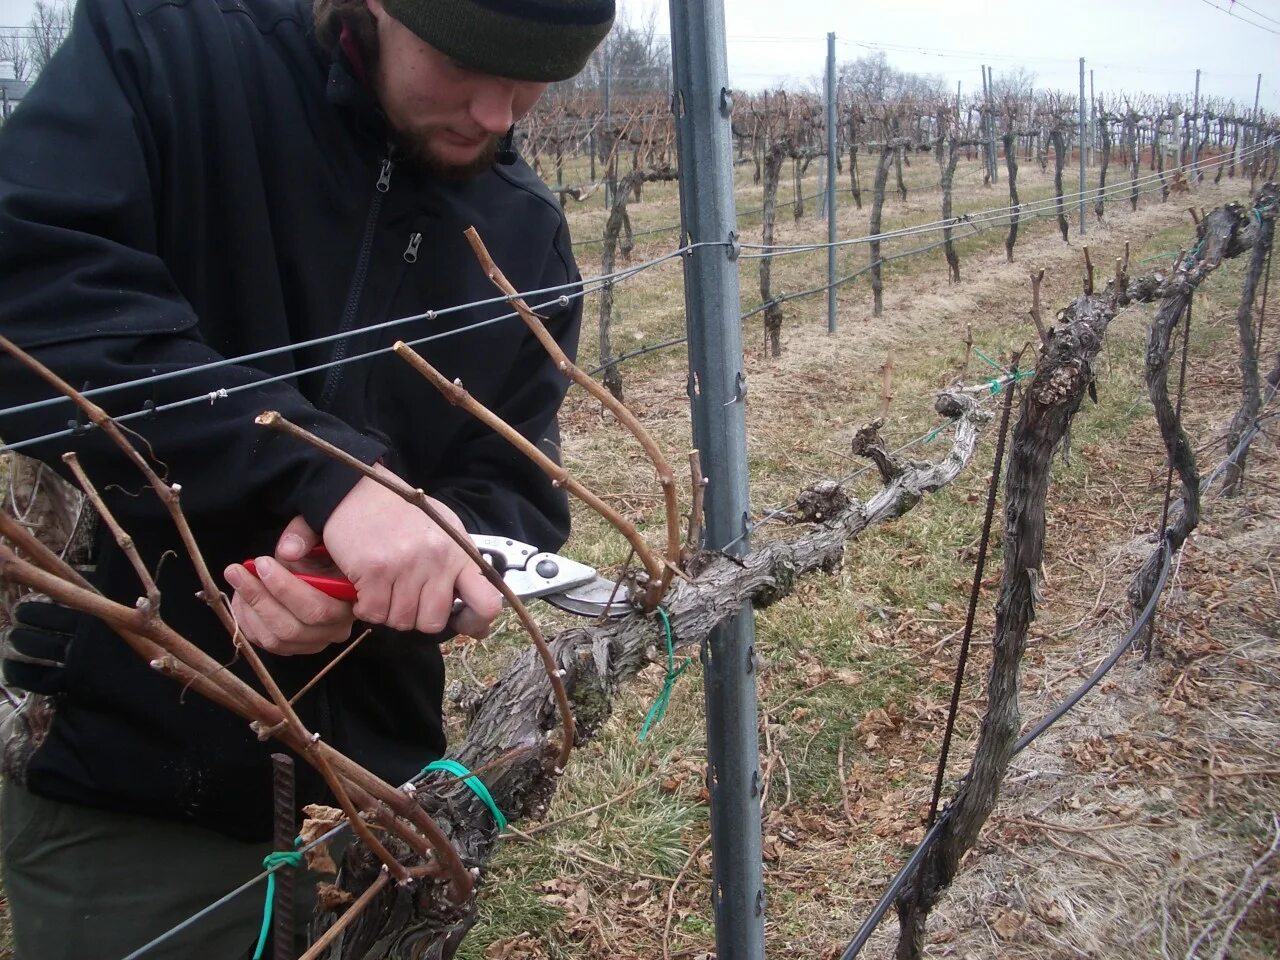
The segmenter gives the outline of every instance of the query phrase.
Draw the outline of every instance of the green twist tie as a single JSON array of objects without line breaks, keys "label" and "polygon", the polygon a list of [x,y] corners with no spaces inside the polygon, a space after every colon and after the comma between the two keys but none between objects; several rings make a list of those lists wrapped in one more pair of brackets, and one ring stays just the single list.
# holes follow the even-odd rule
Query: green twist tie
[{"label": "green twist tie", "polygon": [[975,346],[973,352],[994,369],[1004,374],[1005,369],[1000,364],[993,360]]},{"label": "green twist tie", "polygon": [[665,714],[675,683],[693,661],[692,655],[685,659],[677,669],[675,663],[674,646],[669,615],[659,606],[656,611],[663,623],[667,656],[667,669],[662,688],[647,714],[638,736],[639,742],[644,742],[652,726],[661,721]]},{"label": "green twist tie", "polygon": [[1144,264],[1158,259],[1173,258],[1177,258],[1177,251],[1166,251],[1137,261],[1141,264]]},{"label": "green twist tie", "polygon": [[486,785],[460,762],[450,759],[441,759],[430,762],[421,772],[443,771],[452,774],[463,782],[489,810],[500,832],[507,829],[508,821],[498,807]]},{"label": "green twist tie", "polygon": [[[1015,383],[1034,375],[1034,369],[1019,372],[1015,369],[1011,369],[1007,375],[1008,382]],[[998,378],[990,381],[990,389],[993,396],[1000,393],[1005,379],[1003,378]]]},{"label": "green twist tie", "polygon": [[[277,851],[267,855],[262,862],[263,868],[268,871],[261,929],[253,955],[253,960],[261,960],[272,921],[275,889],[275,873],[286,866],[297,868],[302,865],[302,853],[295,851]],[[296,838],[295,847],[299,844],[301,838]]]},{"label": "green twist tie", "polygon": [[953,422],[949,422],[940,425],[928,433],[924,438],[923,442],[928,443],[932,442],[944,430]]}]

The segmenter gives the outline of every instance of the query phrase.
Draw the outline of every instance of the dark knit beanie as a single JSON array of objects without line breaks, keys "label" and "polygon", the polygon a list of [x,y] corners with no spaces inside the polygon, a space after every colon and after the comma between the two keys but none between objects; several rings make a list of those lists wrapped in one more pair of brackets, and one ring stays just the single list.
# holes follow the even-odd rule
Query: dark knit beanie
[{"label": "dark knit beanie", "polygon": [[433,47],[475,71],[522,80],[549,82],[569,79],[581,71],[614,22],[615,0],[382,0],[387,12]]}]

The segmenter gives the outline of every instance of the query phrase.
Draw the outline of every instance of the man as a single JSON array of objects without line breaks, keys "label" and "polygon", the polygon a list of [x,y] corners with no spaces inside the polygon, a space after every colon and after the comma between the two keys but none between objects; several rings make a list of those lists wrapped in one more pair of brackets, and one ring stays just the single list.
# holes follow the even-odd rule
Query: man
[{"label": "man", "polygon": [[[467,605],[451,626],[482,634],[499,609],[499,598],[446,535],[404,501],[299,443],[253,426],[256,413],[272,408],[373,465],[427,490],[457,526],[556,548],[568,534],[564,496],[499,438],[451,407],[385,347],[396,339],[422,340],[429,359],[532,440],[552,445],[565,383],[518,320],[463,330],[502,311],[501,305],[433,313],[495,295],[461,235],[472,224],[519,289],[551,288],[578,280],[562,211],[532,172],[509,151],[509,131],[552,81],[575,75],[611,26],[613,0],[314,0],[199,0],[81,0],[67,41],[0,136],[0,330],[78,386],[129,385],[97,398],[113,414],[154,407],[155,415],[130,422],[168,478],[183,485],[183,504],[210,567],[224,572],[238,620],[287,694],[297,691],[367,623],[375,632],[297,704],[308,727],[394,784],[443,752],[441,633],[456,595]],[[45,603],[20,607],[6,679],[31,692],[5,754],[2,859],[19,960],[123,956],[254,874],[271,838],[270,752],[239,720],[155,674],[100,622]],[[247,679],[250,674],[195,593],[199,587],[163,509],[97,430],[33,448],[48,463],[74,448],[158,579],[164,620]],[[148,957],[243,957],[257,932],[258,897],[242,897]],[[319,594],[289,574],[320,539],[360,595],[353,607]],[[140,590],[126,558],[99,532],[91,579],[112,598],[131,603]],[[60,429],[73,414],[62,405],[0,418],[0,435],[10,442]],[[7,359],[0,364],[4,407],[48,396],[48,390]],[[547,310],[550,330],[571,351],[579,334],[580,300]],[[300,803],[324,797],[316,778],[300,763]],[[255,556],[259,580],[238,562]]]}]

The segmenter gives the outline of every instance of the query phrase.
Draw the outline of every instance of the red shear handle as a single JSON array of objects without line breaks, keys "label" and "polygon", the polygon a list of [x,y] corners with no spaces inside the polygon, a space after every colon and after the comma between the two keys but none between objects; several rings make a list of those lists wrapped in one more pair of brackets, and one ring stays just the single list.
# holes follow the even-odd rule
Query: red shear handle
[{"label": "red shear handle", "polygon": [[[296,578],[331,597],[344,602],[353,603],[357,600],[357,592],[353,582],[341,577],[293,572]],[[322,559],[330,558],[328,552],[323,545],[318,545],[310,551],[309,556]],[[257,576],[255,559],[246,559],[242,564],[252,575]]]}]

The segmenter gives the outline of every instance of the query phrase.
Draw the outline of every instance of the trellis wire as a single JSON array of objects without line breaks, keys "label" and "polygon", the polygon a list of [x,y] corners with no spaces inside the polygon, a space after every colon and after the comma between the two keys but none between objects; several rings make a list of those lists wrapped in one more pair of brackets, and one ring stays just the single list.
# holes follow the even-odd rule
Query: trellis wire
[{"label": "trellis wire", "polygon": [[[632,238],[636,238],[664,233],[677,232],[683,224],[676,222],[657,227],[648,228],[642,231],[631,233]],[[576,241],[571,245],[575,248],[603,244],[603,238],[591,238]],[[736,216],[740,219],[763,213],[763,207],[738,212]],[[812,194],[814,195],[803,196],[799,202],[803,203],[821,199],[821,194]],[[778,204],[776,209],[783,209],[794,206],[798,203],[795,199]]]},{"label": "trellis wire", "polygon": [[[793,500],[788,505],[770,510],[758,520],[748,523],[741,534],[722,549],[726,550],[750,536],[774,519],[788,513],[798,505],[798,500]],[[931,439],[949,424],[944,423],[890,451],[890,455],[896,455]],[[861,477],[876,468],[873,463],[853,471],[837,479],[825,478],[829,482],[834,482],[841,486]],[[1005,376],[989,382],[981,388],[985,389],[991,384],[1003,384],[1009,382],[1013,377]],[[976,392],[976,388],[962,387],[959,392]]]},{"label": "trellis wire", "polygon": [[[1017,210],[1011,205],[958,215],[948,220],[941,220],[905,227],[870,235],[842,239],[835,242],[834,246],[848,246],[912,236],[922,233],[934,233],[948,228],[955,229],[968,224],[998,223],[1015,212],[1026,217],[1039,217],[1047,210],[1053,210],[1056,217],[1057,194],[1042,199],[1018,205]],[[1167,172],[1149,174],[1132,181],[1124,180],[1112,184],[1100,192],[1097,187],[1062,195],[1062,203],[1081,197],[1110,199],[1130,196],[1133,185],[1152,188],[1139,190],[1139,195],[1144,195],[1163,188],[1164,182],[1171,174]],[[743,253],[739,259],[760,259],[767,256],[780,256],[824,250],[833,245],[827,242],[815,242],[806,244],[774,245],[740,243],[742,250],[758,250],[762,253]],[[1199,165],[1202,170],[1227,163],[1229,158],[1221,157]],[[1266,150],[1265,144],[1244,151],[1248,155]]]},{"label": "trellis wire", "polygon": [[[84,391],[83,395],[89,399],[123,390],[146,386],[232,365],[242,364],[391,328],[408,323],[445,316],[466,310],[511,302],[512,298],[503,295],[407,316],[360,327],[351,330],[232,357]],[[688,253],[701,246],[725,246],[724,240],[688,244],[647,261],[604,275],[582,279],[565,284],[521,292],[519,296],[526,299],[546,294],[572,290],[575,298],[617,281],[624,280]],[[0,417],[29,412],[63,402],[65,398],[57,397],[0,409]],[[466,333],[518,315],[514,312],[435,335],[431,339],[441,339]],[[344,362],[353,362],[385,351],[380,350],[348,358]],[[555,305],[561,298],[539,304],[538,309]],[[307,372],[324,369],[341,364],[332,363],[312,368]]]},{"label": "trellis wire", "polygon": [[[763,312],[771,306],[783,304],[793,300],[817,295],[855,280],[867,274],[873,267],[934,250],[947,242],[942,240],[901,251],[879,258],[874,264],[866,265],[831,282],[796,292],[782,294],[754,307],[742,314],[740,319],[745,321]],[[591,370],[589,375],[596,376],[611,367],[617,366],[629,360],[656,352],[685,343],[687,338],[681,336],[641,347],[634,351],[622,354]],[[971,226],[974,236],[988,228],[983,224],[960,221],[956,227]],[[1045,213],[1034,212],[1026,215],[1024,219],[1050,219],[1056,216],[1051,210]],[[1154,187],[1141,194],[1154,192],[1160,187]],[[743,255],[738,259],[750,259],[748,255]],[[824,249],[827,244],[812,249]],[[1127,185],[1124,193],[1129,194]]]},{"label": "trellis wire", "polygon": [[[509,297],[499,296],[416,314],[295,343],[83,391],[87,399],[173,380],[224,367],[264,359],[413,322],[453,314],[464,310],[509,302]],[[615,272],[555,286],[522,292],[524,298],[573,289],[567,299],[577,299],[612,283],[625,280],[701,247],[726,245],[724,241],[697,241]],[[977,234],[989,224],[1014,212],[1010,206],[872,235],[836,240],[836,247],[971,226]],[[873,266],[936,249],[945,242],[941,241],[893,254],[824,285],[775,298],[748,311],[742,319],[749,319],[772,305],[822,293],[865,275]],[[225,390],[227,395],[370,358],[390,351],[389,346]],[[739,255],[740,260],[824,250],[833,244],[819,243],[807,245],[780,245],[738,244],[741,248],[772,252]],[[115,417],[120,422],[222,398],[223,392],[217,391]],[[464,334],[518,316],[511,312],[497,317],[413,341],[411,346]],[[1020,219],[1050,217],[1056,197],[1019,206]],[[52,397],[0,410],[0,417],[30,412],[65,402],[63,397]],[[1,449],[18,450],[35,444],[74,435],[80,428],[62,430],[5,445]],[[1107,189],[1105,196],[1130,195],[1131,183],[1121,182]],[[1162,176],[1154,173],[1136,182],[1153,184]],[[536,306],[537,310],[565,301],[563,296]],[[1242,157],[1266,148],[1261,143],[1242,152]],[[1222,157],[1199,165],[1203,168],[1228,161]],[[1138,193],[1145,195],[1161,188],[1153,186]]]}]

